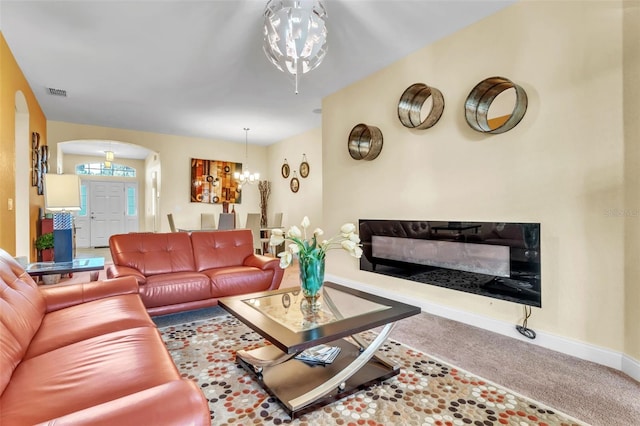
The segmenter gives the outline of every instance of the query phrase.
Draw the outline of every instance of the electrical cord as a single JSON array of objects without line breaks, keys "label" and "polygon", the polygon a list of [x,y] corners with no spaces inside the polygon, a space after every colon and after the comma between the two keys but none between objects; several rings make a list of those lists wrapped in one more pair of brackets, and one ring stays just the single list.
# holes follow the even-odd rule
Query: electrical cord
[{"label": "electrical cord", "polygon": [[527,323],[528,319],[531,315],[531,307],[526,305],[523,307],[524,311],[524,317],[522,325],[516,325],[516,330],[526,337],[530,339],[535,339],[536,335],[535,331],[527,327]]}]

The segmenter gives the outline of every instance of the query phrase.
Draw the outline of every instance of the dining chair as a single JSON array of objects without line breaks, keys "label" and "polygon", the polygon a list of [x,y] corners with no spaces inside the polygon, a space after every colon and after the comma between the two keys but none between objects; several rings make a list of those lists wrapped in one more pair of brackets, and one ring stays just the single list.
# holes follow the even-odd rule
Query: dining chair
[{"label": "dining chair", "polygon": [[253,237],[254,252],[261,254],[264,252],[263,247],[263,243],[261,240],[261,228],[260,224],[261,220],[261,215],[258,213],[248,213],[245,224],[245,228],[250,229],[252,233]]},{"label": "dining chair", "polygon": [[282,225],[283,217],[283,213],[281,212],[277,212],[274,216],[274,220],[270,227],[281,227]]},{"label": "dining chair", "polygon": [[230,230],[235,228],[235,214],[233,213],[220,213],[218,223],[218,230]]},{"label": "dining chair", "polygon": [[168,219],[171,232],[177,232],[176,229],[172,213],[168,213],[170,214],[167,214]]},{"label": "dining chair", "polygon": [[201,229],[204,230],[216,230],[215,214],[211,213],[201,213]]}]

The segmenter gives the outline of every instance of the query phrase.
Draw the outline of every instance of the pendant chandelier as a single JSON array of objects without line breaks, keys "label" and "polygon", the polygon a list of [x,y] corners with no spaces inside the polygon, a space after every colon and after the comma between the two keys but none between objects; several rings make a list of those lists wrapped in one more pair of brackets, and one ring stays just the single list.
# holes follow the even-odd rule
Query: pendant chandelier
[{"label": "pendant chandelier", "polygon": [[259,173],[250,173],[249,168],[245,168],[245,164],[248,165],[248,132],[251,128],[244,128],[245,134],[245,162],[242,168],[242,173],[238,172],[234,172],[234,178],[239,184],[239,189],[241,189],[243,184],[247,183],[252,184],[258,182],[259,178]]},{"label": "pendant chandelier", "polygon": [[264,51],[269,60],[280,70],[292,74],[295,78],[295,93],[298,94],[298,75],[315,69],[322,61],[327,51],[327,31],[325,23],[327,16],[325,8],[320,0],[269,0],[266,6],[264,14]]},{"label": "pendant chandelier", "polygon": [[114,159],[114,152],[110,150],[109,151],[105,151],[105,156],[104,167],[107,168],[111,168],[112,163]]}]

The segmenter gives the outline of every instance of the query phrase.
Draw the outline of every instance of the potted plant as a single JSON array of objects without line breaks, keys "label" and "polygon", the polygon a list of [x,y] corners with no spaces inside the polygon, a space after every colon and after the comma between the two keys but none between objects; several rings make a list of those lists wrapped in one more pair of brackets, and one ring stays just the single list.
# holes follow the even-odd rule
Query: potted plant
[{"label": "potted plant", "polygon": [[35,245],[36,249],[38,250],[40,261],[53,261],[54,249],[54,234],[51,232],[40,235],[36,240]]}]

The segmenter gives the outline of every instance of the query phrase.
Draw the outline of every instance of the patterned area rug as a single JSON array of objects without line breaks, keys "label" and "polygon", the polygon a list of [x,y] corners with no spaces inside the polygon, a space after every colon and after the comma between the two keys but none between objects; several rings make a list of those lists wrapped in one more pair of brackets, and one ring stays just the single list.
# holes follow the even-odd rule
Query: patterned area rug
[{"label": "patterned area rug", "polygon": [[[267,344],[263,338],[229,314],[206,320],[160,328],[164,340],[183,377],[188,378],[199,384],[209,402],[213,425],[278,425],[282,424],[315,425],[471,425],[479,426],[504,425],[587,425],[564,414],[390,339],[380,350],[401,367],[400,374],[384,382],[292,420],[273,398],[268,395],[253,378],[235,363],[235,351],[242,349],[252,349]],[[370,340],[376,336],[372,331],[361,335]]]}]

